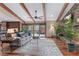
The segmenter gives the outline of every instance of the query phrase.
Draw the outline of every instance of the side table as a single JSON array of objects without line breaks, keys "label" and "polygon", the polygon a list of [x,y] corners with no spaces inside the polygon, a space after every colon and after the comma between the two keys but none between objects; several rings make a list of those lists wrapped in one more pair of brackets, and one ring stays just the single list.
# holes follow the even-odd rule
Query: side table
[{"label": "side table", "polygon": [[[0,39],[1,43],[2,50],[1,50],[3,54],[3,48],[4,50],[3,45],[5,43],[9,43],[9,45],[15,40],[1,40]],[[11,46],[10,48],[11,53],[12,51]]]}]

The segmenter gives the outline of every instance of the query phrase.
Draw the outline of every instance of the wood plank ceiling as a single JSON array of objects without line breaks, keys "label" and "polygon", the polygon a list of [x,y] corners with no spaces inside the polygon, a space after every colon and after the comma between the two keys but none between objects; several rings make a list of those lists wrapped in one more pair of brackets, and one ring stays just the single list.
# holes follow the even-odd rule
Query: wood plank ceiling
[{"label": "wood plank ceiling", "polygon": [[[26,23],[45,23],[47,21],[56,21],[60,20],[60,19],[62,16],[65,10],[68,6],[70,4],[66,3],[65,4],[63,3],[3,3],[5,4],[1,3],[0,4],[0,12],[1,12],[0,15],[1,17],[2,14],[1,13],[6,14],[4,15],[8,16],[9,19],[9,16],[11,20],[11,16],[16,18],[12,18],[12,20],[20,19],[18,20]],[[38,17],[42,16],[42,18],[38,19],[33,18],[35,17],[35,10],[37,10],[37,15]],[[7,18],[3,15],[3,16],[4,16],[2,20]],[[2,7],[3,10],[1,10]],[[4,12],[5,11],[7,12]]]}]

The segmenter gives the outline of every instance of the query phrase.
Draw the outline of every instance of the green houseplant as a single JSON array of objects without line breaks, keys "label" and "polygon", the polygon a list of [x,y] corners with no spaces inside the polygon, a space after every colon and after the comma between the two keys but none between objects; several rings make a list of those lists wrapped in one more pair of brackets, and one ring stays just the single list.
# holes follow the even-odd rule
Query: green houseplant
[{"label": "green houseplant", "polygon": [[73,52],[75,47],[75,46],[72,42],[72,41],[74,37],[74,31],[72,30],[67,30],[66,35],[66,39],[70,42],[66,44],[68,44],[68,50],[69,52]]},{"label": "green houseplant", "polygon": [[56,26],[56,34],[57,38],[60,38],[59,33],[63,32],[62,31],[62,29],[60,25]]},{"label": "green houseplant", "polygon": [[71,44],[74,37],[74,31],[72,29],[68,29],[66,30],[65,31],[65,36],[67,39],[67,41],[68,39]]},{"label": "green houseplant", "polygon": [[73,43],[72,42],[73,39],[75,35],[73,28],[73,21],[70,17],[65,23],[65,29],[64,27],[65,34],[65,38],[69,41],[68,46],[68,48],[69,52],[73,52],[75,47]]},{"label": "green houseplant", "polygon": [[26,28],[22,28],[21,32],[25,32],[25,34],[28,30],[27,26]]},{"label": "green houseplant", "polygon": [[61,25],[57,25],[59,26],[56,26],[55,30],[56,28],[56,34],[57,38],[62,39],[60,38],[64,36],[63,33],[63,29]]},{"label": "green houseplant", "polygon": [[58,34],[58,33],[62,32],[61,26],[58,25],[56,28],[56,34]]}]

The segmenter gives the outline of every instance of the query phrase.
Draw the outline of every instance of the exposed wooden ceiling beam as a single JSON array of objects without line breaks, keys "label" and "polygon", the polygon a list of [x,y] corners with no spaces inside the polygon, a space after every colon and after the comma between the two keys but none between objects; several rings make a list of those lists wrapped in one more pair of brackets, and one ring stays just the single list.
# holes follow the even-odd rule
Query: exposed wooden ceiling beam
[{"label": "exposed wooden ceiling beam", "polygon": [[34,23],[36,23],[32,16],[31,15],[28,9],[27,10],[27,5],[26,7],[24,3],[20,3],[21,7],[26,11]]},{"label": "exposed wooden ceiling beam", "polygon": [[70,3],[65,3],[61,11],[60,12],[56,21],[60,21],[60,19],[62,16],[65,10],[69,4]]},{"label": "exposed wooden ceiling beam", "polygon": [[11,14],[15,17],[16,17],[21,21],[24,23],[26,22],[23,20],[16,14],[10,9],[2,3],[0,3],[0,7],[1,7]]}]

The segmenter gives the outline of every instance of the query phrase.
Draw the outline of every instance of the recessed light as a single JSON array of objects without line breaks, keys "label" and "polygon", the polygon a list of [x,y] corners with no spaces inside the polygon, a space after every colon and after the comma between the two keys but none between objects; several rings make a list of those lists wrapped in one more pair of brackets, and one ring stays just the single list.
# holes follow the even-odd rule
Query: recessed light
[{"label": "recessed light", "polygon": [[51,17],[53,17],[53,14],[51,14]]}]

